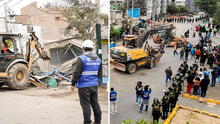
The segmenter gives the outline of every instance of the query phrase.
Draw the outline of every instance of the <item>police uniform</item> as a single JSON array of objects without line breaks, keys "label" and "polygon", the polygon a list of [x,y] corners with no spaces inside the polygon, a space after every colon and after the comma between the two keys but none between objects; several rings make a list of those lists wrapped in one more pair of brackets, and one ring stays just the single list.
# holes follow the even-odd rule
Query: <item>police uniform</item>
[{"label": "police uniform", "polygon": [[91,51],[89,51],[84,53],[82,54],[84,55],[79,56],[78,60],[77,58],[76,66],[75,70],[73,74],[72,85],[77,87],[81,106],[83,111],[84,120],[84,124],[91,124],[91,118],[90,120],[91,112],[91,106],[94,112],[95,124],[100,124],[101,122],[101,111],[100,106],[98,102],[98,88],[99,80],[101,73],[101,60],[97,57],[98,56]]},{"label": "police uniform", "polygon": [[169,93],[167,92],[165,92],[165,94],[163,98],[162,99],[162,119],[166,119],[168,117],[169,107],[170,103],[169,105]]},{"label": "police uniform", "polygon": [[152,111],[153,121],[154,121],[158,122],[160,117],[161,117],[161,103],[159,102],[154,102],[152,105]]},{"label": "police uniform", "polygon": [[175,95],[173,89],[169,91],[170,97],[169,101],[170,105],[170,112],[172,112],[172,111],[175,106]]}]

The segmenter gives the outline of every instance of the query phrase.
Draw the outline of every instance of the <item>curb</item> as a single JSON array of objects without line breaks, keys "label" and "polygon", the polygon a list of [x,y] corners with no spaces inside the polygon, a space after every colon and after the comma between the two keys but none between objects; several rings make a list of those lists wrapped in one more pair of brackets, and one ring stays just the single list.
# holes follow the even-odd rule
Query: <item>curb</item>
[{"label": "curb", "polygon": [[193,99],[198,100],[203,100],[203,101],[217,104],[220,104],[220,101],[218,100],[210,99],[202,98],[197,96],[191,95],[184,93],[186,94],[181,95],[184,97]]},{"label": "curb", "polygon": [[172,112],[173,113],[170,113],[169,117],[165,120],[163,124],[170,124],[171,121],[176,114],[178,109],[179,109],[180,106],[178,105],[176,105]]},{"label": "curb", "polygon": [[187,107],[183,106],[177,105],[173,110],[171,114],[169,116],[164,122],[163,124],[170,124],[171,121],[176,114],[178,110],[178,109],[182,109],[191,111],[199,113],[204,114],[208,116],[214,117],[215,118],[220,119],[220,116],[215,114],[210,113],[206,111],[202,111],[200,110]]}]

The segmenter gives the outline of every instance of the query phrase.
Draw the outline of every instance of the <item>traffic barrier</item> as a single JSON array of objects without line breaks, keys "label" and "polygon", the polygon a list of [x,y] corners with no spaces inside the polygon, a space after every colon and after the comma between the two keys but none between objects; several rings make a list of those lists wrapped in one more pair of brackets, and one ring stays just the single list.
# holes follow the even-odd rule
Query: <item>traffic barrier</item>
[{"label": "traffic barrier", "polygon": [[184,93],[186,94],[183,94],[183,97],[189,98],[197,100],[201,100],[207,102],[218,104],[220,104],[220,101],[219,100],[209,99],[203,98],[196,96],[188,94]]}]

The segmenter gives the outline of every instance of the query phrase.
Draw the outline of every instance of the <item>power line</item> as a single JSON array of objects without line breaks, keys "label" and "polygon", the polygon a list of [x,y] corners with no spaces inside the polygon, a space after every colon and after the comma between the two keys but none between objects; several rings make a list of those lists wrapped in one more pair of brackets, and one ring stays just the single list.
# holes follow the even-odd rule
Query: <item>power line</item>
[{"label": "power line", "polygon": [[[15,4],[13,6],[9,7],[11,9],[17,5],[24,0],[21,0],[19,1]],[[0,14],[1,15],[5,12],[1,13]]]},{"label": "power line", "polygon": [[17,5],[24,0],[21,0],[17,2],[17,3],[10,7],[11,8],[12,8]]},{"label": "power line", "polygon": [[10,0],[6,2],[3,1],[3,3],[0,7],[4,6],[4,5],[9,3],[13,0]]}]

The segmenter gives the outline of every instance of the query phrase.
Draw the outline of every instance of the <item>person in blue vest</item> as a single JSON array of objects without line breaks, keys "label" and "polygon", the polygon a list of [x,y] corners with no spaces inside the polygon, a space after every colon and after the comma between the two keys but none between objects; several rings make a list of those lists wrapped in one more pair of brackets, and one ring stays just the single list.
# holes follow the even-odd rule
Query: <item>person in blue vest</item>
[{"label": "person in blue vest", "polygon": [[111,90],[110,93],[110,104],[111,110],[111,114],[114,115],[117,113],[117,108],[116,103],[117,97],[117,93],[114,89],[113,87],[109,90]]},{"label": "person in blue vest", "polygon": [[94,113],[94,117],[95,121],[93,124],[101,124],[101,114],[102,114],[100,106],[98,100],[98,88],[99,80],[101,76],[101,61],[99,57],[93,52],[93,48],[94,46],[92,41],[90,40],[85,40],[82,45],[83,47],[83,51],[84,53],[80,56],[78,57],[73,75],[72,81],[72,85],[71,90],[73,91],[76,86],[78,88],[78,92],[80,103],[83,113],[84,119],[84,123],[82,124],[91,124],[91,122],[92,122],[90,117],[91,115],[91,106],[92,108]]},{"label": "person in blue vest", "polygon": [[195,54],[196,51],[196,48],[194,46],[191,50],[191,59],[195,59],[196,52]]},{"label": "person in blue vest", "polygon": [[143,92],[142,90],[142,96],[141,94],[142,98],[142,101],[139,112],[141,113],[144,106],[145,106],[145,111],[148,111],[149,101],[151,92],[151,88],[149,88],[149,85],[146,85],[144,88]]}]

